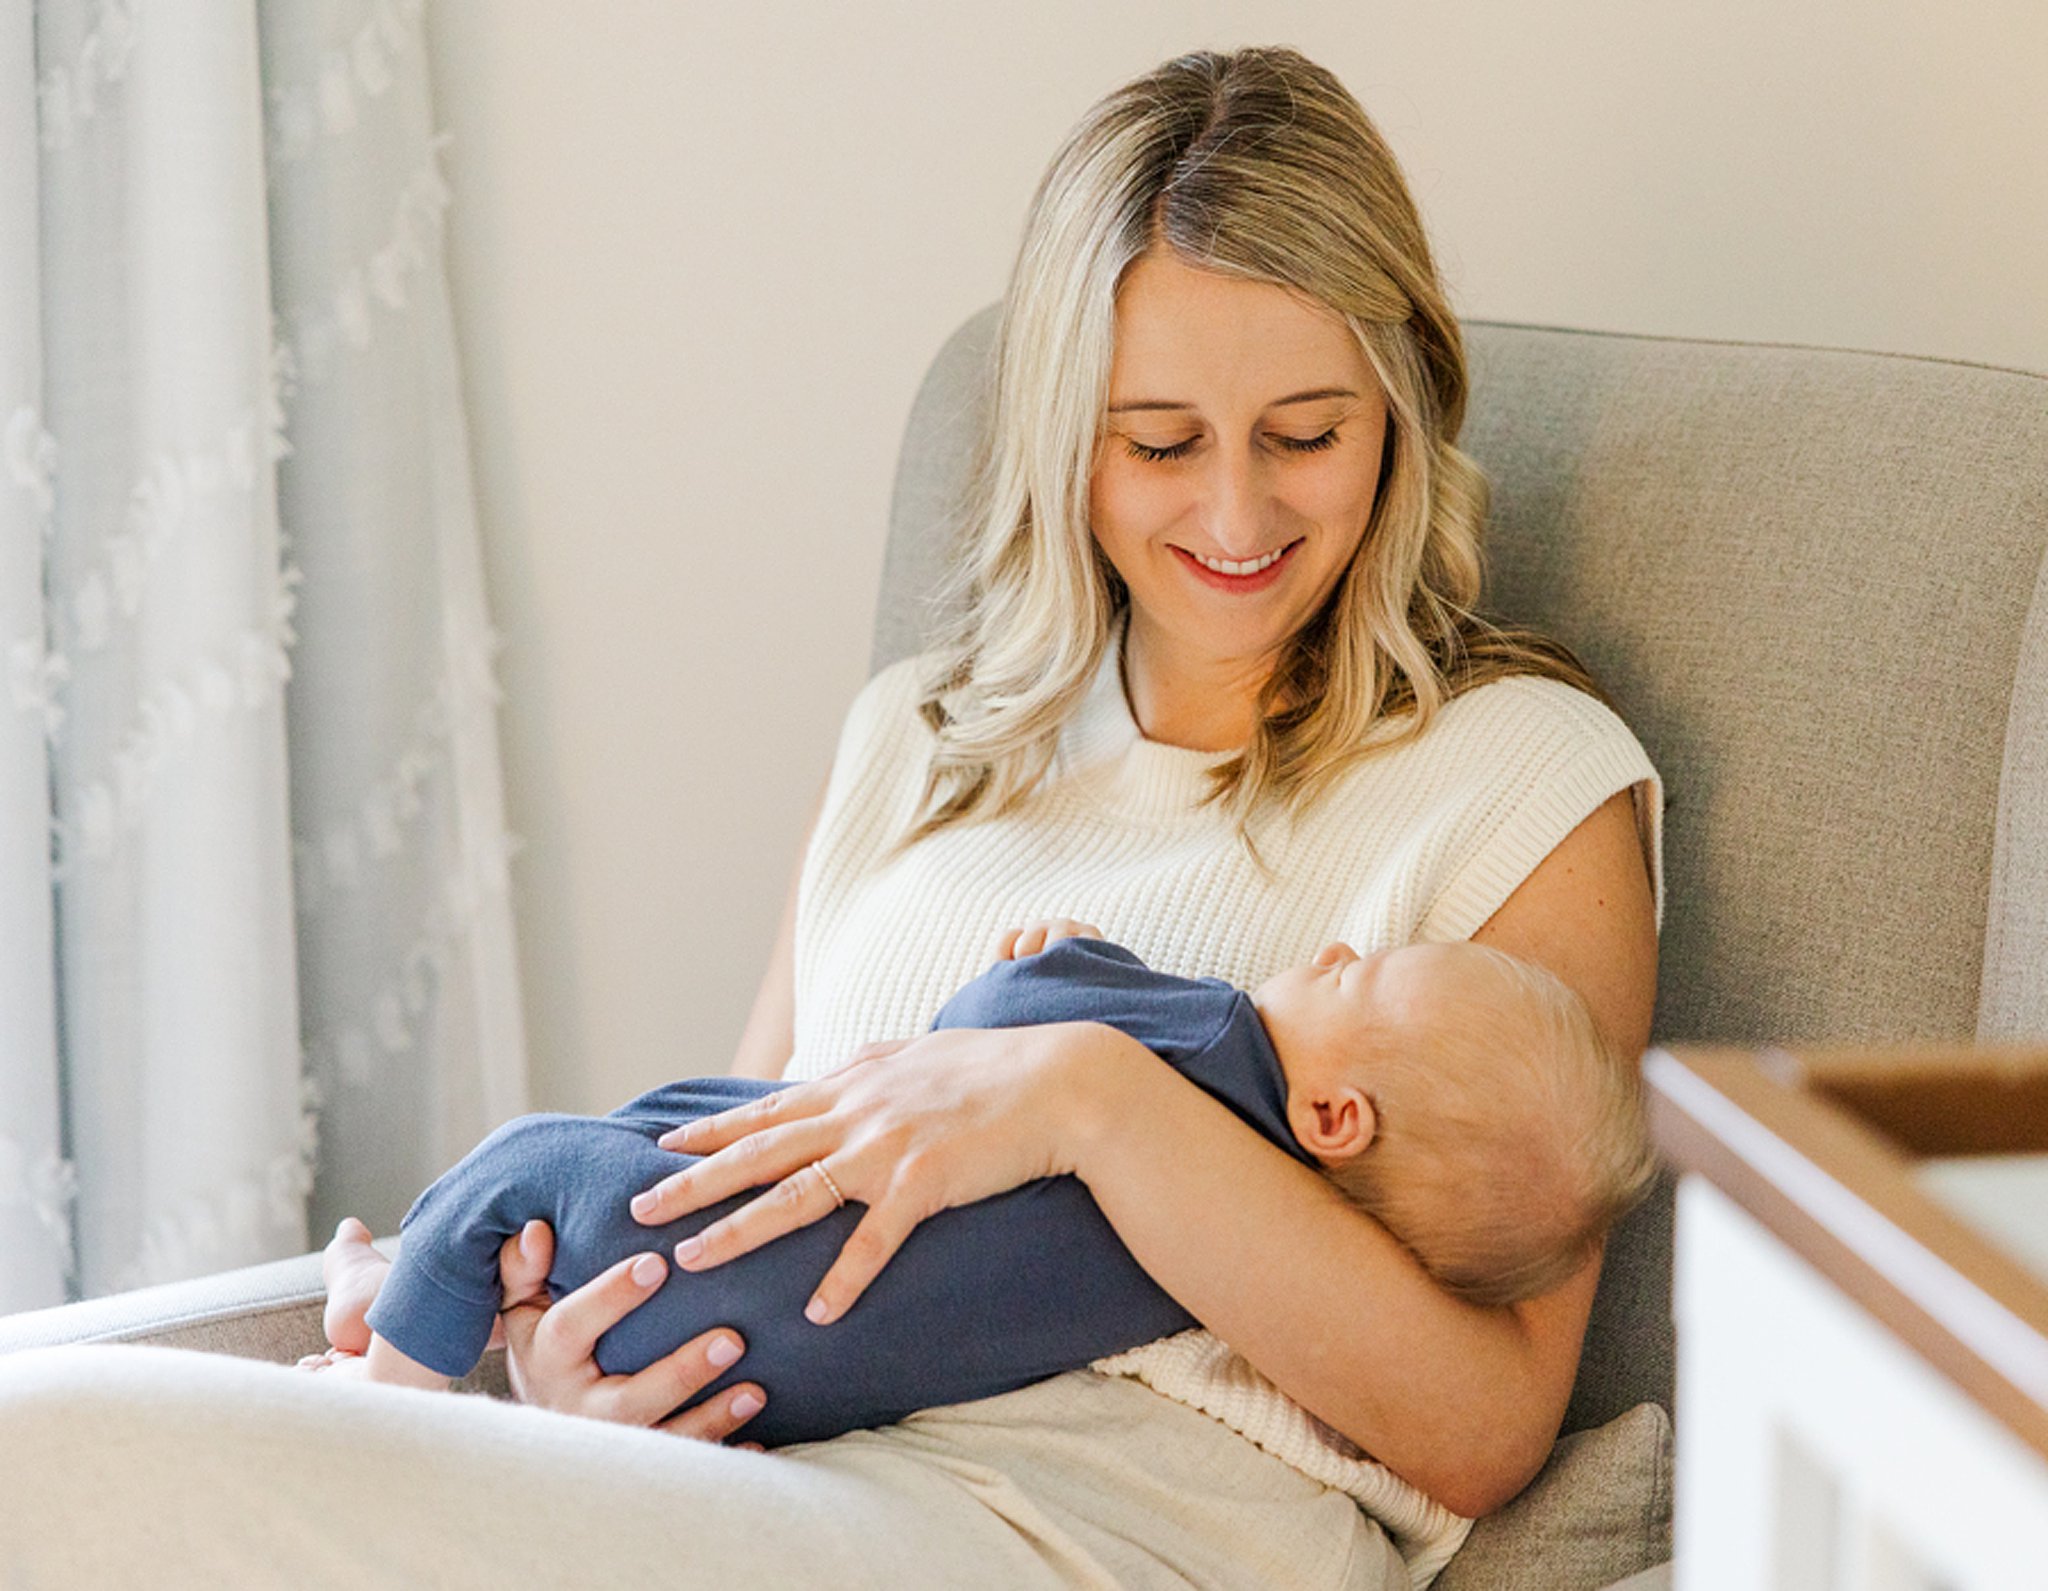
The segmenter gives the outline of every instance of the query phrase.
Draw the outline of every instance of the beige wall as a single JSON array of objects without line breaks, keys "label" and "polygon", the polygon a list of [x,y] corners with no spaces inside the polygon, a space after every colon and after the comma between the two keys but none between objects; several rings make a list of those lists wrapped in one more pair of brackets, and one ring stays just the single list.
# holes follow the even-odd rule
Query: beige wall
[{"label": "beige wall", "polygon": [[436,0],[428,15],[455,198],[449,241],[502,666],[510,816],[529,846],[517,867],[520,932],[539,1103],[597,1110],[667,1076],[724,1068],[743,1021],[842,707],[863,678],[894,451],[922,366],[953,325],[999,292],[1025,200],[1058,134],[1096,94],[1169,54],[1200,45],[1290,41],[1338,71],[1405,160],[1463,314],[1630,331],[1848,345],[2048,369],[2048,11],[2035,0],[1505,4],[1037,3],[695,4],[672,0]]}]

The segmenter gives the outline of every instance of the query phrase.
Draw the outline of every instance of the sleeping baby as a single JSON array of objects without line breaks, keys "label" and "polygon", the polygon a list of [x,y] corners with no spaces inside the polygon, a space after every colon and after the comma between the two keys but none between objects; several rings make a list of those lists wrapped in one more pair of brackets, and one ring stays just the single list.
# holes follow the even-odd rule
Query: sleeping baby
[{"label": "sleeping baby", "polygon": [[[1161,974],[1087,925],[1060,920],[1004,937],[1005,955],[945,1004],[933,1027],[999,1028],[1081,1020],[1107,1023],[1139,1041],[1385,1226],[1446,1289],[1476,1304],[1500,1304],[1546,1292],[1584,1264],[1652,1176],[1636,1070],[1609,1049],[1580,998],[1545,970],[1473,943],[1413,944],[1362,957],[1340,943],[1244,992],[1221,980]],[[803,1307],[866,1207],[858,1202],[707,1271],[671,1270],[659,1290],[598,1340],[595,1359],[607,1374],[631,1374],[713,1326],[736,1328],[749,1345],[748,1370],[769,1396],[745,1435],[769,1447],[890,1423],[919,1409],[993,1396],[1198,1324],[1134,1261],[1077,1177],[1046,1178],[925,1219],[842,1319],[817,1327]],[[664,1132],[790,1085],[721,1075],[666,1084],[604,1117],[530,1115],[503,1126],[421,1196],[404,1220],[402,1251],[369,1303],[358,1270],[329,1306],[330,1337],[345,1347],[369,1327],[368,1352],[321,1359],[371,1379],[434,1387],[469,1371],[484,1350],[499,1310],[498,1249],[536,1217],[556,1232],[550,1295],[559,1298],[628,1256],[688,1237],[757,1195],[753,1189],[653,1229],[629,1217],[630,1196],[694,1160],[657,1147]]]}]

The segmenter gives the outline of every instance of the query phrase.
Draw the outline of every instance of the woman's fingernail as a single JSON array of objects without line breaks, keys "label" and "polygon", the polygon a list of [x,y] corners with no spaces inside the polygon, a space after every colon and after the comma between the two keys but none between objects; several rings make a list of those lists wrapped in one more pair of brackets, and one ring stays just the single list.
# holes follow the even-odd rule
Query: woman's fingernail
[{"label": "woman's fingernail", "polygon": [[830,1313],[829,1308],[822,1298],[813,1298],[806,1307],[805,1312],[806,1318],[817,1324],[825,1323]]},{"label": "woman's fingernail", "polygon": [[659,1283],[666,1275],[667,1267],[659,1257],[654,1255],[642,1255],[633,1262],[630,1274],[635,1282],[644,1287],[650,1287]]},{"label": "woman's fingernail", "polygon": [[741,1347],[734,1338],[720,1337],[711,1344],[707,1351],[707,1359],[715,1367],[724,1368],[736,1362],[742,1355]]},{"label": "woman's fingernail", "polygon": [[518,1242],[519,1250],[523,1257],[530,1261],[536,1260],[538,1238],[533,1224],[529,1223],[520,1232]]},{"label": "woman's fingernail", "polygon": [[658,1200],[652,1191],[645,1191],[633,1197],[628,1207],[635,1216],[647,1216],[655,1210]]},{"label": "woman's fingernail", "polygon": [[730,1405],[731,1412],[736,1418],[745,1419],[757,1413],[765,1406],[763,1398],[750,1391],[736,1394]]},{"label": "woman's fingernail", "polygon": [[692,1236],[679,1242],[675,1251],[678,1262],[686,1264],[700,1257],[703,1251],[703,1242],[699,1236]]}]

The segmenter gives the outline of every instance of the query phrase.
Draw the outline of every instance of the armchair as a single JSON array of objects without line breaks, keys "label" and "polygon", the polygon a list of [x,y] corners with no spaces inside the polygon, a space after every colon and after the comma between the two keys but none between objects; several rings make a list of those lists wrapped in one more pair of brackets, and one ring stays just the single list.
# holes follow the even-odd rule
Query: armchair
[{"label": "armchair", "polygon": [[[1907,358],[1776,346],[1691,342],[1479,323],[1468,326],[1475,395],[1465,443],[1495,481],[1489,601],[1578,648],[1644,742],[1668,782],[1667,893],[1657,1034],[1666,1041],[2048,1038],[2048,380],[2025,373]],[[1667,1186],[1615,1233],[1560,1448],[1527,1494],[1485,1522],[1437,1583],[1448,1590],[1601,1586],[1654,1568],[1670,1555],[1670,1198]],[[320,1345],[318,1260],[310,1257],[0,1321],[0,1349],[77,1340],[146,1341],[287,1360]],[[995,320],[984,310],[945,344],[916,400],[900,464],[873,656],[878,666],[913,650],[965,465]],[[475,1384],[503,1391],[489,1362]]]}]

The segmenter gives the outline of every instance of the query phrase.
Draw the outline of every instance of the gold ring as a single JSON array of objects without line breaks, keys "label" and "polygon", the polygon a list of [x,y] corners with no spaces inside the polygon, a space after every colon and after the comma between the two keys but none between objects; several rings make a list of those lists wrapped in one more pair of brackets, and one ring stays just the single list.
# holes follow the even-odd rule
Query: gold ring
[{"label": "gold ring", "polygon": [[812,1161],[812,1166],[820,1175],[836,1201],[836,1207],[844,1208],[846,1201],[838,1186],[821,1161]]}]

